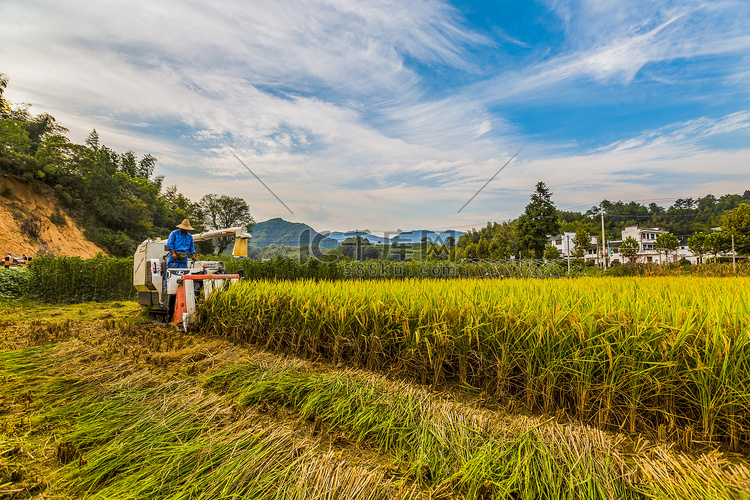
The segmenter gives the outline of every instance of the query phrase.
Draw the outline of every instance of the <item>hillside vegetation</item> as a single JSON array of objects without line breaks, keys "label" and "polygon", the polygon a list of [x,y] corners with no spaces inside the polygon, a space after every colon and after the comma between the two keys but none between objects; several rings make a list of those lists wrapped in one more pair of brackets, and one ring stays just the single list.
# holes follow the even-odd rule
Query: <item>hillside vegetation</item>
[{"label": "hillside vegetation", "polygon": [[[9,79],[0,72],[0,172],[24,182],[33,191],[39,185],[46,185],[53,191],[63,209],[56,217],[60,221],[67,220],[65,213],[83,226],[86,238],[111,255],[123,257],[132,255],[138,243],[149,237],[166,237],[182,219],[189,218],[197,231],[235,225],[252,225],[253,219],[245,202],[238,198],[208,194],[198,202],[192,202],[173,187],[164,187],[164,177],[152,175],[158,159],[147,153],[139,157],[132,151],[117,152],[101,143],[97,130],[92,131],[83,145],[72,143],[64,134],[67,130],[49,114],[31,115],[28,106],[14,106],[2,97]],[[0,184],[1,199],[12,199],[15,182],[8,181]],[[213,251],[213,246],[208,242],[200,251]]]}]

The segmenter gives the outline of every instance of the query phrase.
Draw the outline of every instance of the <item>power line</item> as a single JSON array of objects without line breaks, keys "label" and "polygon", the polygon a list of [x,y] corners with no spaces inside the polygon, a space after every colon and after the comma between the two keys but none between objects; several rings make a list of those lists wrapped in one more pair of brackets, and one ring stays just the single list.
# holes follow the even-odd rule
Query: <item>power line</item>
[{"label": "power line", "polygon": [[458,214],[481,192],[502,170],[524,149],[525,145],[519,149],[517,153],[512,156],[479,190],[458,210]]},{"label": "power line", "polygon": [[[638,219],[647,218],[645,219],[664,217],[694,217],[700,215],[707,215],[701,212],[697,213],[675,214],[663,213],[647,215],[629,215],[607,214],[605,211],[605,215],[610,218]],[[722,212],[717,214],[713,214],[707,217],[712,217],[724,215]]]}]

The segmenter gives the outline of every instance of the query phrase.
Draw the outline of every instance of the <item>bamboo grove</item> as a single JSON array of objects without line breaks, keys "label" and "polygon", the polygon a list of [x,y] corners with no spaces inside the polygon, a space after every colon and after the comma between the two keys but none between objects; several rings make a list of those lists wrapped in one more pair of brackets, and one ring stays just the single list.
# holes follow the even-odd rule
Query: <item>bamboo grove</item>
[{"label": "bamboo grove", "polygon": [[748,278],[663,277],[659,278],[609,278],[562,280],[419,280],[343,282],[247,282],[205,301],[198,318],[203,331],[298,355],[348,363],[375,370],[385,370],[435,387],[456,383],[480,390],[485,397],[523,406],[528,410],[567,415],[601,427],[634,433],[644,430],[689,444],[695,441],[723,442],[732,449],[746,451],[750,442],[750,309]]}]

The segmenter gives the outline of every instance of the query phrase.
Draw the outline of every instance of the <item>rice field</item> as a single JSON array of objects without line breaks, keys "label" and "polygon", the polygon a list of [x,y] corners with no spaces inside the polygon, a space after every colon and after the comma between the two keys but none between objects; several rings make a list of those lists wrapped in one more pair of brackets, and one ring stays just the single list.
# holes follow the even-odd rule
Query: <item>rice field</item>
[{"label": "rice field", "polygon": [[147,323],[133,303],[66,306],[0,303],[0,498],[68,499],[231,498],[280,499],[635,499],[691,499],[750,500],[750,454],[748,450],[748,278],[676,278],[643,279],[342,281],[246,282],[202,304],[200,329],[185,333]]},{"label": "rice field", "polygon": [[695,444],[721,444],[731,450],[749,452],[750,433],[750,281],[746,278],[663,277],[659,278],[607,278],[564,280],[421,280],[341,282],[246,282],[205,302],[199,314],[202,332],[310,359],[324,359],[388,373],[435,388],[458,385],[475,391],[483,398],[537,413],[574,418],[603,429],[646,434],[681,443],[689,449]]}]

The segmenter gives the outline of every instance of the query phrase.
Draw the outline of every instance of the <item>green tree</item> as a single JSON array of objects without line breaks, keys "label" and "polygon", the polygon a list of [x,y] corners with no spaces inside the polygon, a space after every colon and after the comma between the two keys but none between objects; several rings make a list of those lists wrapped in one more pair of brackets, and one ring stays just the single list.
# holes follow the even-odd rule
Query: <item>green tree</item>
[{"label": "green tree", "polygon": [[583,227],[584,226],[579,226],[574,237],[572,241],[574,246],[572,253],[572,256],[578,259],[582,259],[585,255],[591,245],[592,239],[590,235]]},{"label": "green tree", "polygon": [[481,239],[477,246],[477,258],[490,258],[490,245],[486,239]]},{"label": "green tree", "polygon": [[[679,246],[679,242],[678,238],[674,235],[670,233],[660,234],[657,238],[655,244],[656,249],[661,252],[664,252],[666,260],[668,260],[668,257],[671,252],[675,252]],[[692,202],[692,199],[688,199],[688,200]]]},{"label": "green tree", "polygon": [[693,253],[698,254],[700,263],[704,262],[703,261],[703,255],[707,252],[708,248],[706,238],[707,234],[703,232],[700,232],[695,234],[688,238],[688,247]]},{"label": "green tree", "polygon": [[561,251],[557,247],[553,245],[548,243],[545,248],[544,255],[544,259],[548,261],[559,259],[561,255]]},{"label": "green tree", "polygon": [[[248,204],[241,198],[225,195],[207,194],[200,201],[201,212],[203,216],[203,221],[207,229],[214,230],[240,226],[245,226],[250,232],[256,223],[250,212]],[[214,240],[218,254],[223,253],[229,246],[233,242],[232,238],[216,238]]]},{"label": "green tree", "polygon": [[452,247],[445,245],[440,245],[436,243],[430,243],[427,252],[426,256],[428,260],[447,260],[450,258],[450,254]]},{"label": "green tree", "polygon": [[560,231],[560,223],[557,211],[551,198],[552,194],[543,181],[536,184],[536,190],[531,196],[531,201],[527,206],[524,213],[517,221],[517,232],[520,249],[526,253],[533,253],[534,257],[540,260],[543,256],[548,235],[557,235]]},{"label": "green tree", "polygon": [[182,194],[178,192],[176,186],[170,186],[166,188],[160,198],[165,202],[173,220],[177,220],[190,219],[192,226],[198,231],[204,231],[205,229],[203,222],[204,219],[200,204],[193,202]]},{"label": "green tree", "polygon": [[33,169],[34,162],[34,158],[32,154],[32,142],[29,137],[28,131],[24,127],[21,121],[8,118],[0,119],[0,169],[14,174],[21,175]]},{"label": "green tree", "polygon": [[379,255],[377,250],[368,239],[360,236],[346,238],[340,245],[340,250],[345,257],[355,260],[366,260],[370,258],[378,259]]},{"label": "green tree", "polygon": [[99,136],[96,130],[97,129],[93,129],[91,133],[86,138],[85,142],[88,147],[93,150],[98,150],[100,145],[100,141]]},{"label": "green tree", "polygon": [[68,129],[57,123],[54,117],[46,113],[34,116],[29,116],[24,125],[29,134],[30,139],[34,145],[34,152],[43,140],[53,135],[59,135],[68,131]]},{"label": "green tree", "polygon": [[628,258],[628,262],[634,262],[637,256],[640,249],[639,244],[637,240],[631,236],[628,236],[621,244],[619,248],[619,252],[624,258]]},{"label": "green tree", "polygon": [[5,118],[10,112],[10,107],[9,103],[5,100],[3,95],[9,81],[7,75],[0,73],[0,118]]},{"label": "green tree", "polygon": [[378,247],[374,245],[370,244],[363,247],[362,254],[362,260],[379,260],[382,254]]},{"label": "green tree", "polygon": [[498,259],[502,257],[499,257],[499,256],[502,250],[499,241],[495,238],[493,238],[489,245],[489,255],[491,259]]},{"label": "green tree", "polygon": [[496,259],[507,259],[516,252],[516,237],[514,233],[513,222],[502,222],[489,224],[479,232],[479,240],[487,240],[489,244],[488,250],[489,252],[489,258]]},{"label": "green tree", "polygon": [[727,249],[727,239],[725,235],[721,232],[713,232],[706,235],[705,239],[707,251],[711,253],[716,257]]},{"label": "green tree", "polygon": [[750,250],[750,206],[746,203],[740,203],[734,210],[723,217],[722,226],[722,231],[731,237],[734,236],[735,246],[737,253],[742,254],[748,254]]}]

